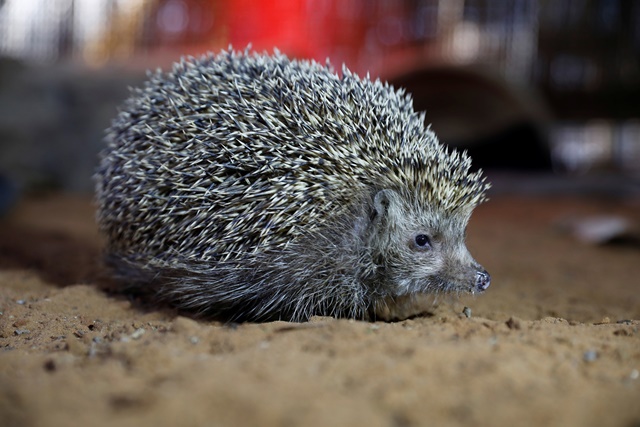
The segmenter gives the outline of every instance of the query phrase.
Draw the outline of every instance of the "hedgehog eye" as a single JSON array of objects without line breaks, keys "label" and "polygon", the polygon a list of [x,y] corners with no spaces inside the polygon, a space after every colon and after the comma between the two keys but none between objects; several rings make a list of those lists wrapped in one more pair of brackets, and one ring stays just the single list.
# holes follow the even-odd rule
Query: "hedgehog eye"
[{"label": "hedgehog eye", "polygon": [[431,242],[429,237],[425,234],[417,234],[414,239],[415,244],[417,248],[423,249],[427,249],[431,248]]}]

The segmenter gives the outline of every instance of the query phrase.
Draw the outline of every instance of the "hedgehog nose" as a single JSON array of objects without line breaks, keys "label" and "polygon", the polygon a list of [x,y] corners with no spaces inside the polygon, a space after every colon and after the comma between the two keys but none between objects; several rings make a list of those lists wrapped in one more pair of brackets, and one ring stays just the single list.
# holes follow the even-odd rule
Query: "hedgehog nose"
[{"label": "hedgehog nose", "polygon": [[490,286],[491,278],[488,272],[484,270],[480,271],[478,271],[476,275],[476,289],[481,292],[484,291]]}]

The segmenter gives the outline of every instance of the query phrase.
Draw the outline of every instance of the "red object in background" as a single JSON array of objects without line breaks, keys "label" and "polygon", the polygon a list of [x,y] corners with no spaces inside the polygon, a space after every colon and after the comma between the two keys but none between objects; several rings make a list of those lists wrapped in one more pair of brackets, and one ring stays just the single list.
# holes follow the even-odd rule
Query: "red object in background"
[{"label": "red object in background", "polygon": [[[368,71],[374,76],[381,76],[392,64],[400,64],[395,68],[403,69],[407,57],[414,58],[414,51],[406,56],[407,38],[402,24],[406,18],[407,8],[405,2],[386,2],[367,0],[275,0],[260,2],[253,0],[220,0],[218,4],[225,15],[229,43],[236,49],[242,49],[250,44],[253,50],[270,52],[277,48],[291,57],[314,59],[323,64],[328,57],[338,72],[344,62],[351,71],[365,75]],[[389,28],[395,29],[393,41],[389,36]],[[392,52],[394,57],[387,57]]]},{"label": "red object in background", "polygon": [[316,58],[326,50],[327,39],[323,40],[322,29],[318,27],[326,12],[322,6],[331,5],[331,2],[316,2],[319,7],[311,8],[311,2],[304,0],[274,0],[267,2],[258,2],[251,0],[239,0],[226,3],[225,7],[228,14],[229,41],[236,49],[241,49],[250,44],[253,49],[270,51],[275,47],[292,56]]},{"label": "red object in background", "polygon": [[154,9],[156,29],[150,39],[160,47],[169,45],[182,46],[182,51],[191,54],[199,51],[216,50],[232,45],[236,49],[240,50],[250,45],[253,50],[272,52],[275,47],[290,56],[302,58],[312,58],[323,61],[330,55],[336,27],[341,25],[336,22],[336,6],[333,0],[314,1],[308,0],[273,0],[267,1],[243,0],[159,0]]},{"label": "red object in background", "polygon": [[[369,0],[274,0],[266,1],[244,0],[159,0],[155,8],[156,38],[152,36],[150,40],[158,40],[157,49],[169,46],[179,47],[181,54],[195,55],[208,51],[217,51],[230,45],[239,51],[250,45],[253,50],[271,53],[276,48],[290,57],[313,59],[323,64],[328,57],[338,72],[344,62],[352,71],[363,75],[370,71],[373,76],[379,76],[392,64],[403,66],[404,62],[398,59],[398,53],[403,54],[403,49],[399,49],[406,41],[402,31],[394,31],[396,36],[391,43],[388,28],[403,29],[400,25],[406,11],[403,2],[382,3]],[[392,59],[387,58],[390,53],[394,55]]]},{"label": "red object in background", "polygon": [[322,63],[330,57],[337,68],[343,62],[354,66],[364,44],[372,13],[365,13],[377,9],[374,2],[362,0],[274,0],[267,2],[258,2],[251,0],[237,0],[220,3],[227,15],[229,41],[234,48],[241,49],[250,44],[254,50],[263,50],[272,51],[274,47],[293,57],[314,59]]}]

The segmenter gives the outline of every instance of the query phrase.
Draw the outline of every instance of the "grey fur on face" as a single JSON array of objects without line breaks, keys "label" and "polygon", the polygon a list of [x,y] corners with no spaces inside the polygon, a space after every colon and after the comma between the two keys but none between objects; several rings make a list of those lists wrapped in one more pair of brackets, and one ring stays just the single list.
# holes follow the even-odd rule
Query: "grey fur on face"
[{"label": "grey fur on face", "polygon": [[316,314],[367,319],[396,319],[419,313],[415,296],[485,291],[490,277],[473,259],[464,245],[465,229],[473,208],[484,200],[487,185],[479,172],[470,172],[471,160],[464,154],[445,148],[424,124],[424,115],[414,112],[410,96],[383,83],[359,78],[343,68],[342,77],[316,62],[291,60],[280,54],[253,54],[229,51],[196,59],[184,59],[169,73],[155,72],[144,87],[135,90],[107,132],[107,144],[96,177],[99,224],[108,241],[106,259],[126,286],[152,290],[156,298],[200,314],[234,320],[305,319]]}]

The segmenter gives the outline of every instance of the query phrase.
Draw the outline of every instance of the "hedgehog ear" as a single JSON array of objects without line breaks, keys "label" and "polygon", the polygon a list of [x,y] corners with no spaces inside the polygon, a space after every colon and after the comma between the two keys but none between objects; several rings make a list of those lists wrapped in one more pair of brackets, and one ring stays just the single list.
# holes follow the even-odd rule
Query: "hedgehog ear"
[{"label": "hedgehog ear", "polygon": [[381,218],[389,217],[390,213],[397,204],[397,193],[393,190],[389,189],[385,189],[380,191],[375,195],[374,200],[374,206],[377,216]]}]

